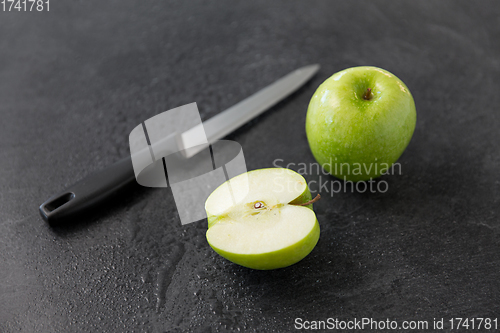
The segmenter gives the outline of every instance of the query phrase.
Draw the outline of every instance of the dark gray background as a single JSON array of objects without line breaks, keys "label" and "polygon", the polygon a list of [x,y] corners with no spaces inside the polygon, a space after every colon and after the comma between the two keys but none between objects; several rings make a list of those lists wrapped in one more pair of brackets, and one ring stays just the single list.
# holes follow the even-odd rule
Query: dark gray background
[{"label": "dark gray background", "polygon": [[[346,319],[368,317],[397,320],[499,316],[500,110],[500,6],[498,2],[436,1],[297,2],[191,1],[52,1],[49,13],[0,13],[0,332],[47,332],[214,331],[290,331],[296,317],[314,320],[336,317]],[[205,242],[206,222],[181,226],[170,189],[131,188],[94,217],[68,228],[51,229],[38,215],[38,205],[62,188],[128,154],[128,134],[137,124],[158,113],[191,102],[197,102],[204,121],[293,70],[311,63],[322,64],[317,76],[296,93],[227,138],[242,144],[249,169],[271,167],[275,158],[294,163],[314,161],[307,144],[304,125],[308,102],[318,85],[333,73],[351,66],[375,65],[393,72],[408,85],[416,102],[418,119],[414,137],[400,160],[403,175],[383,177],[390,187],[386,194],[352,193],[326,194],[315,207],[322,232],[318,245],[308,257],[290,268],[265,272],[238,267],[216,255]],[[320,178],[309,174],[308,181]]]}]

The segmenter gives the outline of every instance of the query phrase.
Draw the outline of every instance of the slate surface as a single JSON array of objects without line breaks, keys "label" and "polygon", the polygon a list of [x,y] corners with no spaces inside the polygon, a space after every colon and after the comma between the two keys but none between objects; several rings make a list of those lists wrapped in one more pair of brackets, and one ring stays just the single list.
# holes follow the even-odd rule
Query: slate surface
[{"label": "slate surface", "polygon": [[[460,317],[500,317],[499,272],[500,250],[499,108],[500,102],[500,4],[493,1],[472,2],[462,1],[277,2],[121,1],[51,2],[50,12],[32,13],[0,12],[0,323],[0,332],[157,332],[292,331],[296,317],[311,320],[370,318],[402,321]],[[128,133],[140,122],[160,112],[196,101],[205,120],[297,68],[310,63],[321,63],[321,72],[298,92],[227,138],[242,144],[249,169],[271,167],[275,158],[284,160],[279,164],[314,162],[307,143],[304,128],[307,105],[317,86],[334,72],[356,65],[375,65],[393,72],[408,85],[416,101],[418,117],[414,138],[400,160],[403,174],[383,177],[390,187],[386,193],[323,193],[323,198],[315,207],[321,227],[321,238],[315,250],[303,261],[287,269],[266,272],[244,269],[217,256],[205,243],[205,222],[181,226],[170,189],[151,190],[134,186],[88,220],[69,228],[50,229],[37,214],[38,205],[60,189],[128,154]],[[319,175],[306,175],[307,180],[319,180]]]}]

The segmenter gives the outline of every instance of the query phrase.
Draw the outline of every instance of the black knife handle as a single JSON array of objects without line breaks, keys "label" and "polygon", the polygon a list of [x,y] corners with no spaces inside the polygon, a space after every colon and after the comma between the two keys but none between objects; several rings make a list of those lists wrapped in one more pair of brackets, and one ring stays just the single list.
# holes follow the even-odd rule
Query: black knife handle
[{"label": "black knife handle", "polygon": [[135,181],[135,176],[132,164],[131,157],[129,156],[95,173],[88,176],[47,200],[39,207],[39,211],[43,219],[51,225],[61,225],[80,216],[85,213],[91,208],[102,202],[109,197],[133,181]]}]

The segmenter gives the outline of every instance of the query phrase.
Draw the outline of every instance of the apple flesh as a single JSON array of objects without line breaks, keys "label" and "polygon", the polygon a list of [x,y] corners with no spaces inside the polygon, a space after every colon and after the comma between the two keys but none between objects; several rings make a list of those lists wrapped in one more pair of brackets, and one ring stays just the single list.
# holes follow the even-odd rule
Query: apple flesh
[{"label": "apple flesh", "polygon": [[320,232],[319,225],[311,204],[306,206],[299,205],[310,202],[311,195],[306,182],[302,176],[292,170],[280,168],[271,168],[252,171],[235,177],[223,184],[210,195],[205,204],[209,224],[206,236],[209,244],[219,255],[237,264],[250,268],[262,270],[274,269],[289,266],[301,260],[311,252],[318,241]]},{"label": "apple flesh", "polygon": [[416,125],[416,112],[414,100],[407,86],[398,78],[388,71],[374,67],[354,67],[336,73],[321,84],[313,95],[308,108],[306,120],[306,133],[311,150],[316,160],[327,172],[339,178],[354,181],[361,181],[379,177],[399,158],[411,140]]}]

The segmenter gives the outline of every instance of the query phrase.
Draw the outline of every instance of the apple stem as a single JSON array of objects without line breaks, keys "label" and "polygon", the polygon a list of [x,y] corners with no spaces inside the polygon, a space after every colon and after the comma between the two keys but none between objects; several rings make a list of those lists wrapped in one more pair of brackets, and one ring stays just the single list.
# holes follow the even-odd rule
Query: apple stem
[{"label": "apple stem", "polygon": [[306,206],[312,204],[316,202],[321,198],[320,194],[316,194],[318,195],[313,199],[305,203],[299,204],[295,204],[293,205],[302,206]]},{"label": "apple stem", "polygon": [[365,101],[366,100],[370,100],[372,96],[371,90],[372,90],[371,88],[367,88],[367,90],[364,96]]}]

